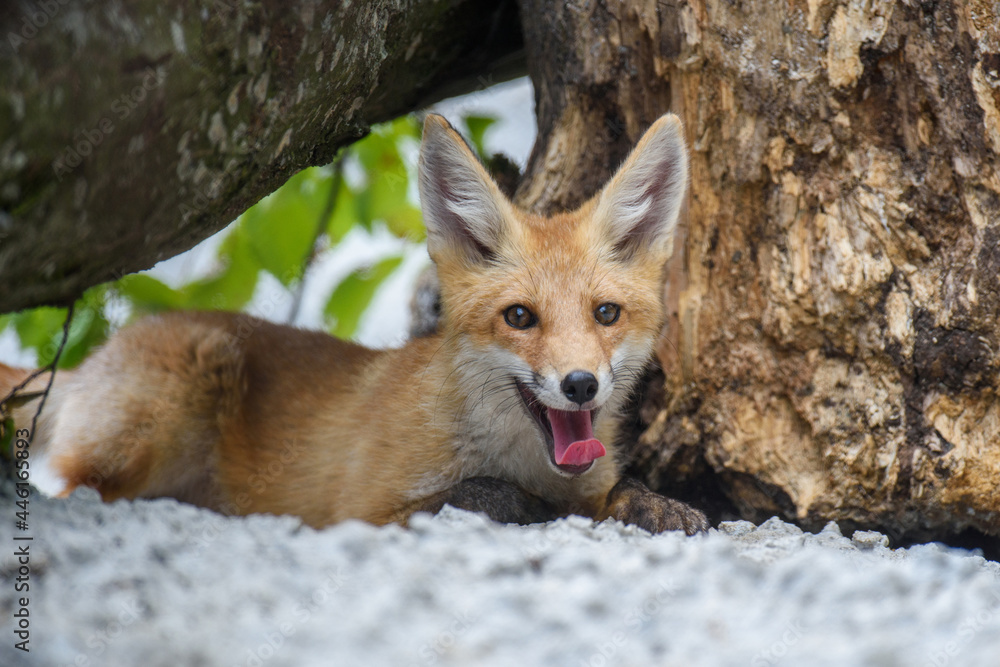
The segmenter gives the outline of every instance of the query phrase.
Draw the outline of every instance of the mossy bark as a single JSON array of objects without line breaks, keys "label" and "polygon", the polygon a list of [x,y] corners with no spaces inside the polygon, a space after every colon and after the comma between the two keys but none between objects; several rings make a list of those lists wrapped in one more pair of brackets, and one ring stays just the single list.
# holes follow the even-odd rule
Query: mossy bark
[{"label": "mossy bark", "polygon": [[0,12],[0,312],[46,303],[66,303],[87,287],[145,267],[186,249],[216,231],[304,167],[329,163],[338,149],[366,134],[370,125],[415,110],[447,94],[474,90],[524,71],[516,9],[511,0],[379,0],[370,2],[210,0],[136,1],[112,4],[82,0],[50,0],[38,3],[11,3]]}]

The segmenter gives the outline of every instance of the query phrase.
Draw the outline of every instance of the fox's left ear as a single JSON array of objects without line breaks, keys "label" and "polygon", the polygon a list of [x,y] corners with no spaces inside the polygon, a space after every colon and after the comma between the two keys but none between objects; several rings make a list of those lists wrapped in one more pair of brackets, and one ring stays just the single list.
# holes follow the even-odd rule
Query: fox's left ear
[{"label": "fox's left ear", "polygon": [[688,182],[688,160],[681,122],[675,114],[665,114],[649,128],[625,162],[599,195],[594,219],[617,255],[630,256],[639,250],[670,252],[678,217]]}]

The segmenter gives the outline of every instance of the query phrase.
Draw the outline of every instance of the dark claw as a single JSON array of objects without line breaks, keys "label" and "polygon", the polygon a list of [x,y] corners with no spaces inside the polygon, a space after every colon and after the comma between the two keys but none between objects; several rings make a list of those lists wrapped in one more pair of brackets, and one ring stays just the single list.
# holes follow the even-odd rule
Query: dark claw
[{"label": "dark claw", "polygon": [[700,511],[684,503],[652,492],[637,480],[622,478],[607,495],[605,515],[639,527],[654,534],[669,530],[682,530],[688,535],[706,531],[710,526],[706,516]]}]

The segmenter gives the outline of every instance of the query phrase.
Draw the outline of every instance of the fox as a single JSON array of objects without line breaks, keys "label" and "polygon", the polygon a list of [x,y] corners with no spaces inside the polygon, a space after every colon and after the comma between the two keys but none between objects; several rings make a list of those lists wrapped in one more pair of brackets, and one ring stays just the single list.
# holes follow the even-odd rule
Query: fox
[{"label": "fox", "polygon": [[97,490],[103,500],[170,497],[227,514],[290,514],[316,529],[354,518],[378,525],[407,522],[417,512],[438,512],[445,504],[481,513],[498,522],[528,524],[576,514],[602,521],[613,518],[655,533],[675,529],[694,534],[710,527],[704,513],[622,476],[618,441],[622,417],[664,325],[663,280],[688,182],[688,159],[681,121],[671,113],[656,120],[604,188],[577,210],[544,217],[519,209],[504,195],[459,133],[441,115],[426,115],[418,164],[420,201],[427,232],[427,247],[440,284],[441,315],[438,331],[394,349],[374,350],[327,335],[226,312],[171,312],[147,316],[115,333],[75,369],[57,371],[36,416],[46,380],[23,369],[0,365],[0,398],[17,389],[34,392],[4,408],[20,438],[30,435],[32,472],[60,497],[83,485]]}]

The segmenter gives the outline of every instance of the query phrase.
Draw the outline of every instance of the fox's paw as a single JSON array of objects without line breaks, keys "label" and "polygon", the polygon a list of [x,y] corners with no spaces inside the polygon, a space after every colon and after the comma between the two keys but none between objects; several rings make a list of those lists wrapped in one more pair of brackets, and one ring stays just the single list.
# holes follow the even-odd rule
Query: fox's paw
[{"label": "fox's paw", "polygon": [[700,511],[684,503],[653,492],[636,480],[623,478],[608,493],[602,518],[615,518],[626,523],[635,525],[654,534],[669,530],[682,530],[689,535],[705,531],[710,527],[706,516]]}]

